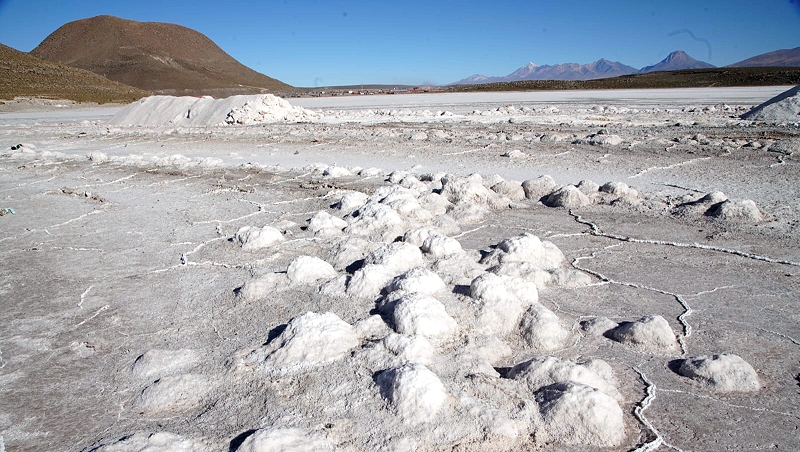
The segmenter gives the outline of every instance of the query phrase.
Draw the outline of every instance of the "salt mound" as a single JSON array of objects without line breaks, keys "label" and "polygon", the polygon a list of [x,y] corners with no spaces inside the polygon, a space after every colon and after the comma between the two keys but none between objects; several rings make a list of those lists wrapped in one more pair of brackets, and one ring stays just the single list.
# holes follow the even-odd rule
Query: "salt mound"
[{"label": "salt mound", "polygon": [[369,198],[368,194],[353,191],[355,192],[349,192],[342,195],[338,202],[333,205],[333,207],[347,213],[352,212],[364,206]]},{"label": "salt mound", "polygon": [[268,296],[276,292],[282,291],[289,287],[291,282],[284,273],[268,273],[258,278],[254,279],[247,282],[242,286],[234,290],[237,296],[245,300],[257,300]]},{"label": "salt mound", "polygon": [[491,186],[491,190],[501,195],[505,196],[512,201],[519,201],[526,198],[525,190],[522,186],[521,182],[505,180]]},{"label": "salt mound", "polygon": [[434,346],[424,336],[416,335],[410,335],[391,333],[384,338],[382,343],[387,350],[393,354],[400,360],[402,364],[411,363],[417,363],[427,365],[431,362],[435,354]]},{"label": "salt mound", "polygon": [[800,121],[800,84],[759,105],[741,116],[740,118],[755,121],[760,121],[772,123],[780,123],[784,122],[793,123]]},{"label": "salt mound", "polygon": [[385,265],[367,264],[355,272],[347,284],[346,290],[348,295],[356,297],[369,299],[378,297],[382,289],[387,286],[398,273],[397,271]]},{"label": "salt mound", "polygon": [[161,413],[170,413],[189,410],[198,406],[210,390],[210,384],[205,376],[196,374],[186,374],[161,377],[143,390],[136,403],[139,410],[152,414]]},{"label": "salt mound", "polygon": [[550,175],[543,175],[537,178],[524,181],[522,185],[526,198],[537,201],[539,200],[556,189],[558,185]]},{"label": "salt mound", "polygon": [[684,360],[678,369],[679,374],[709,386],[713,391],[722,393],[729,392],[757,392],[760,388],[760,383],[757,375],[753,367],[739,356],[734,354],[720,354],[709,356],[701,356]]},{"label": "salt mound", "polygon": [[377,382],[381,389],[381,393],[389,400],[405,422],[411,424],[426,423],[434,420],[443,407],[447,397],[447,391],[437,376],[422,364],[412,363],[387,370],[378,375]]},{"label": "salt mound", "polygon": [[542,198],[542,203],[549,207],[565,207],[569,208],[580,207],[590,204],[589,198],[574,185],[567,185]]},{"label": "salt mound", "polygon": [[713,205],[707,210],[706,215],[727,220],[743,220],[755,222],[763,220],[763,216],[753,200],[746,199],[741,201],[735,201],[727,200]]},{"label": "salt mound", "polygon": [[607,335],[612,339],[619,342],[651,349],[673,351],[677,349],[677,343],[675,335],[665,318],[659,315],[649,315],[642,318],[634,322],[623,322],[617,327],[609,331]]},{"label": "salt mound", "polygon": [[344,220],[334,216],[324,211],[320,211],[308,220],[308,229],[316,235],[327,236],[338,235],[349,224]]},{"label": "salt mound", "polygon": [[405,242],[395,242],[383,246],[377,249],[366,256],[364,260],[365,264],[385,265],[399,274],[424,265],[422,253],[418,247]]},{"label": "salt mound", "polygon": [[486,271],[503,276],[511,276],[523,279],[533,283],[539,288],[544,288],[553,286],[571,288],[581,287],[591,284],[592,280],[588,274],[573,269],[563,268],[543,270],[536,265],[529,262],[507,261],[491,267]]},{"label": "salt mound", "polygon": [[395,329],[398,333],[412,335],[417,334],[433,339],[447,339],[456,333],[458,329],[457,323],[446,311],[443,305],[433,297],[422,293],[409,293],[401,297],[395,304],[392,316]]},{"label": "salt mound", "polygon": [[464,203],[473,205],[478,204],[486,204],[489,199],[492,198],[492,192],[482,184],[482,180],[476,178],[451,177],[443,178],[443,186],[441,191],[441,195],[447,198],[451,203],[456,204]]},{"label": "salt mound", "polygon": [[287,276],[294,284],[303,284],[312,283],[321,279],[331,279],[337,277],[338,274],[332,265],[317,257],[313,256],[299,256],[291,262],[287,270]]},{"label": "salt mound", "polygon": [[542,241],[536,236],[532,234],[524,233],[521,235],[503,240],[498,244],[496,248],[481,259],[481,264],[492,265],[496,265],[507,262],[528,262],[536,268],[544,270],[553,271],[559,268],[565,259],[563,253],[552,243],[548,241]]},{"label": "salt mound", "polygon": [[248,251],[268,247],[286,240],[283,235],[279,230],[269,226],[265,226],[261,228],[246,226],[239,229],[236,234],[236,239],[241,245],[243,250]]},{"label": "salt mound", "polygon": [[352,349],[360,345],[360,339],[355,329],[332,312],[320,313],[309,312],[290,320],[283,331],[274,339],[251,354],[246,358],[247,362],[263,362],[262,367],[266,370],[290,370],[294,368],[310,366],[326,363],[343,357]]},{"label": "salt mound", "polygon": [[266,428],[257,430],[245,439],[236,450],[236,452],[282,452],[286,451],[299,452],[323,452],[327,451],[331,452],[335,450],[334,446],[324,439],[307,430],[296,428]]},{"label": "salt mound", "polygon": [[161,349],[152,349],[136,358],[131,369],[132,375],[143,378],[154,378],[163,376],[183,370],[187,370],[199,364],[200,360],[199,354],[194,349],[165,350]]},{"label": "salt mound", "polygon": [[220,99],[214,99],[208,96],[198,98],[194,97],[152,96],[144,98],[125,107],[109,120],[109,125],[160,126],[168,125],[185,126],[210,126],[230,124],[249,124],[285,121],[306,121],[318,118],[318,114],[300,107],[293,106],[285,100],[270,94],[260,95],[241,95]]},{"label": "salt mound", "polygon": [[404,230],[404,222],[395,209],[387,205],[378,203],[371,203],[358,210],[358,216],[353,217],[345,230],[346,233],[352,234],[365,237],[375,241],[392,241],[403,234]]},{"label": "salt mound", "polygon": [[625,438],[625,429],[622,409],[614,398],[590,386],[572,383],[558,383],[544,388],[536,394],[536,400],[539,404],[543,420],[543,428],[536,437],[545,441],[553,441],[567,445],[605,447],[619,446]]},{"label": "salt mound", "polygon": [[422,267],[417,267],[395,278],[387,287],[387,291],[391,292],[395,291],[412,292],[417,292],[432,295],[446,290],[446,286],[442,279],[435,273]]},{"label": "salt mound", "polygon": [[619,196],[638,197],[638,191],[630,187],[626,184],[622,182],[608,182],[599,187],[599,191],[614,195]]},{"label": "salt mound", "polygon": [[584,363],[578,363],[553,357],[543,357],[529,360],[515,365],[508,374],[508,378],[524,381],[533,393],[543,387],[558,383],[579,383],[597,389],[618,400],[622,400],[622,396],[617,389],[612,369],[605,361],[598,359],[591,360]]},{"label": "salt mound", "polygon": [[571,335],[570,331],[562,326],[557,315],[545,307],[537,303],[532,305],[524,315],[521,322],[521,334],[523,338],[532,348],[543,351],[552,351],[563,347],[566,341]]},{"label": "salt mound", "polygon": [[164,432],[156,433],[137,433],[126,437],[113,444],[102,446],[95,450],[98,452],[204,452],[208,450],[208,445],[197,442],[172,433]]},{"label": "salt mound", "polygon": [[517,278],[496,275],[491,273],[484,273],[473,280],[470,286],[470,296],[479,302],[477,321],[478,331],[484,334],[499,335],[507,334],[516,329],[526,309],[533,304],[538,304],[538,292],[535,285]]},{"label": "salt mound", "polygon": [[438,259],[462,253],[463,251],[461,244],[455,239],[439,234],[432,234],[425,239],[420,247],[422,251],[434,259]]}]

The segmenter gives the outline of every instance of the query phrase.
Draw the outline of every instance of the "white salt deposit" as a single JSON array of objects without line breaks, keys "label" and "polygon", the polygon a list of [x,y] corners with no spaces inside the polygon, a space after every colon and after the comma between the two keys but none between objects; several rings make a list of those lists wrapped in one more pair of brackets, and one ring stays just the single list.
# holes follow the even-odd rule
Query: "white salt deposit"
[{"label": "white salt deposit", "polygon": [[455,239],[439,234],[432,234],[425,239],[420,247],[421,250],[430,257],[434,259],[438,259],[461,253],[463,252],[460,242]]},{"label": "white salt deposit", "polygon": [[772,123],[795,123],[800,122],[800,84],[782,93],[755,107],[750,111],[742,115],[742,119]]},{"label": "white salt deposit", "polygon": [[297,428],[279,428],[271,427],[257,430],[246,438],[244,440],[234,452],[332,452],[335,450],[334,446],[320,435],[308,430]]},{"label": "white salt deposit", "polygon": [[355,272],[352,276],[347,285],[347,294],[358,298],[373,299],[378,297],[382,289],[388,285],[399,272],[385,265],[373,264],[367,264]]},{"label": "white salt deposit", "polygon": [[269,94],[260,95],[242,95],[219,99],[214,99],[208,96],[198,98],[192,97],[152,96],[144,98],[125,107],[109,120],[110,125],[161,126],[169,125],[198,127],[231,124],[251,124],[284,121],[306,121],[318,118],[318,114],[300,107],[292,106],[288,101]]},{"label": "white salt deposit", "polygon": [[451,176],[447,176],[443,181],[443,185],[441,193],[447,200],[454,204],[466,203],[471,205],[480,204],[486,204],[488,200],[492,197],[492,193],[482,183],[481,179],[474,177],[473,179]]},{"label": "white salt deposit", "polygon": [[[532,392],[536,392],[543,387],[558,383],[578,383],[592,387],[601,391],[617,400],[622,400],[622,396],[616,387],[616,382],[611,367],[604,361],[597,359],[582,363],[578,363],[553,357],[543,357],[532,359],[515,365],[509,372],[508,377],[520,381],[524,381]],[[594,370],[599,368],[599,372]]]},{"label": "white salt deposit", "polygon": [[521,182],[510,180],[504,180],[491,186],[491,190],[506,197],[512,201],[519,201],[525,199],[526,195]]},{"label": "white salt deposit", "polygon": [[271,295],[285,290],[292,284],[285,273],[268,273],[259,277],[246,282],[246,283],[235,291],[237,296],[245,300],[256,300],[265,298]]},{"label": "white salt deposit", "polygon": [[401,364],[412,363],[417,363],[425,365],[430,365],[436,353],[435,348],[425,336],[391,333],[384,338],[382,342],[385,348],[390,352],[395,355]]},{"label": "white salt deposit", "polygon": [[458,326],[456,322],[447,312],[444,306],[436,299],[424,293],[410,293],[402,296],[394,305],[394,309],[392,313],[392,319],[395,329],[398,333],[412,335],[421,335],[431,339],[446,340],[453,336],[458,330]]},{"label": "white salt deposit", "polygon": [[354,174],[350,170],[344,167],[336,166],[328,166],[323,172],[323,176],[332,178],[336,178],[352,176]]},{"label": "white salt deposit", "polygon": [[530,179],[523,182],[522,185],[526,198],[537,201],[555,190],[558,186],[554,179],[548,175],[542,175],[535,179]]},{"label": "white salt deposit", "polygon": [[439,377],[422,364],[410,363],[405,365],[384,371],[378,376],[377,381],[381,389],[381,393],[387,398],[405,423],[412,424],[427,423],[436,420],[448,397],[447,392]]},{"label": "white salt deposit", "polygon": [[201,442],[188,439],[176,434],[165,432],[159,432],[155,433],[136,433],[121,439],[113,444],[105,445],[93,450],[100,452],[204,452],[208,450],[209,446]]},{"label": "white salt deposit", "polygon": [[754,201],[746,199],[741,201],[726,200],[710,207],[706,213],[707,215],[726,220],[739,220],[755,222],[763,220],[763,216]]},{"label": "white salt deposit", "polygon": [[695,357],[684,360],[678,369],[679,374],[706,385],[713,391],[722,393],[733,392],[757,392],[761,386],[758,376],[753,367],[739,356],[734,354],[718,354],[716,355]]},{"label": "white salt deposit", "polygon": [[354,191],[352,192],[348,192],[342,195],[340,199],[335,203],[333,207],[347,213],[352,212],[364,206],[369,198],[368,194]]},{"label": "white salt deposit", "polygon": [[520,328],[522,337],[530,347],[542,351],[551,351],[559,349],[564,346],[571,335],[570,331],[563,327],[557,315],[545,307],[537,303],[530,306],[522,318]]},{"label": "white salt deposit", "polygon": [[157,380],[143,390],[136,402],[137,409],[152,414],[170,413],[190,410],[198,406],[203,400],[210,390],[211,386],[206,377],[199,374],[166,375]]},{"label": "white salt deposit", "polygon": [[346,233],[365,237],[374,241],[392,241],[403,234],[405,223],[398,213],[391,207],[387,205],[378,203],[371,203],[358,210],[358,216],[350,218],[349,224],[345,230]]},{"label": "white salt deposit", "polygon": [[321,279],[332,279],[339,275],[332,265],[317,257],[313,256],[299,256],[292,261],[288,267],[287,272],[287,276],[294,284],[304,284],[313,283]]},{"label": "white salt deposit", "polygon": [[317,365],[336,360],[344,356],[351,350],[360,344],[360,338],[354,327],[340,319],[336,314],[329,312],[321,313],[309,312],[290,320],[283,331],[271,341],[248,355],[245,359],[244,364],[261,364],[261,368],[268,371],[276,370],[280,371]]},{"label": "white salt deposit", "polygon": [[548,241],[542,241],[535,235],[525,233],[518,236],[506,239],[500,242],[494,250],[481,259],[481,263],[488,265],[496,265],[507,262],[527,262],[539,269],[553,271],[559,268],[565,260],[563,253],[552,243]]},{"label": "white salt deposit", "polygon": [[404,233],[403,237],[403,241],[411,244],[418,247],[421,247],[427,238],[433,235],[443,235],[437,228],[430,226],[421,226],[409,230]]},{"label": "white salt deposit", "polygon": [[614,340],[622,343],[642,347],[648,349],[670,352],[677,350],[678,346],[675,334],[665,319],[659,315],[650,315],[641,318],[634,322],[623,322],[616,328],[608,332],[609,337]]},{"label": "white salt deposit", "polygon": [[236,234],[236,239],[241,245],[242,249],[247,251],[259,249],[272,246],[286,240],[283,235],[278,229],[268,226],[261,228],[250,226],[246,226],[239,229]]},{"label": "white salt deposit", "polygon": [[599,187],[599,191],[614,195],[619,196],[638,197],[638,191],[630,187],[626,184],[622,182],[608,182]]},{"label": "white salt deposit", "polygon": [[346,227],[348,223],[342,219],[334,216],[324,211],[319,211],[308,220],[308,229],[316,235],[326,236],[337,235]]},{"label": "white salt deposit", "polygon": [[505,276],[498,276],[492,273],[484,273],[473,280],[470,286],[470,296],[479,302],[477,316],[477,330],[483,334],[504,335],[516,330],[526,309],[534,304],[538,304],[538,292],[535,284],[517,278]]},{"label": "white salt deposit", "polygon": [[539,404],[544,426],[537,434],[537,440],[579,446],[613,447],[620,445],[625,438],[625,428],[622,409],[614,398],[599,390],[589,386],[573,383],[560,383],[543,388],[536,395],[536,400]]},{"label": "white salt deposit", "polygon": [[191,349],[165,350],[163,349],[152,349],[136,358],[131,369],[132,374],[137,377],[144,378],[153,379],[174,373],[188,370],[198,365],[200,361],[200,356],[195,350]]},{"label": "white salt deposit", "polygon": [[369,253],[381,245],[366,240],[359,237],[349,236],[345,236],[331,246],[326,256],[326,261],[331,263],[337,270],[343,270],[355,262],[363,259]]},{"label": "white salt deposit", "polygon": [[393,270],[399,274],[424,265],[422,253],[419,248],[409,243],[403,242],[394,242],[383,246],[368,254],[365,258],[364,263],[368,264],[383,265]]},{"label": "white salt deposit", "polygon": [[590,204],[591,200],[574,185],[567,185],[549,194],[542,199],[543,204],[549,207],[565,207],[570,208],[581,207]]},{"label": "white salt deposit", "polygon": [[441,277],[435,273],[422,267],[417,267],[395,278],[391,282],[387,287],[387,291],[417,292],[432,295],[446,290],[445,284]]}]

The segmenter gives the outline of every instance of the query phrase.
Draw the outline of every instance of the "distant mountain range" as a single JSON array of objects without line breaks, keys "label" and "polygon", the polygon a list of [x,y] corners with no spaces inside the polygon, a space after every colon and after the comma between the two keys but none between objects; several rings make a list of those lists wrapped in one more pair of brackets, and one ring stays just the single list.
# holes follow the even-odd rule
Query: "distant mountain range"
[{"label": "distant mountain range", "polygon": [[734,64],[728,65],[731,67],[768,67],[772,66],[791,67],[800,67],[800,47],[792,49],[784,49],[766,53],[749,58]]},{"label": "distant mountain range", "polygon": [[279,91],[286,92],[294,89],[288,85],[244,66],[217,46],[212,40],[197,31],[175,24],[152,22],[139,22],[106,15],[76,21],[65,24],[51,34],[30,53],[34,56],[49,61],[88,70],[118,82],[160,94],[196,95],[210,94],[218,96]]},{"label": "distant mountain range", "polygon": [[690,69],[697,69],[714,68],[715,66],[705,62],[697,60],[682,51],[674,51],[668,55],[665,59],[654,65],[645,67],[638,71],[640,73],[644,73],[664,71],[672,71]]},{"label": "distant mountain range", "polygon": [[[480,84],[500,82],[508,82],[530,80],[553,80],[576,81],[609,78],[640,73],[694,69],[714,68],[715,66],[705,62],[694,59],[686,53],[678,50],[671,53],[663,60],[656,64],[639,69],[617,62],[613,62],[603,59],[584,65],[569,63],[553,65],[538,65],[530,63],[505,76],[486,76],[477,74],[455,82],[453,85]],[[756,56],[729,66],[734,67],[800,66],[800,47],[793,49],[781,50]]]}]

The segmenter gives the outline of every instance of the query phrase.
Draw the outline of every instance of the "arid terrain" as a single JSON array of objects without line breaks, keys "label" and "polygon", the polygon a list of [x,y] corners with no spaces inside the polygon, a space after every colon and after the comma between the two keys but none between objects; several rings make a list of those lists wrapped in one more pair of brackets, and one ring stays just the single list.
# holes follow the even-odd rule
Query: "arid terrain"
[{"label": "arid terrain", "polygon": [[294,119],[266,119],[266,110],[235,108],[219,125],[189,125],[197,111],[160,125],[135,125],[146,116],[123,107],[7,107],[0,115],[0,296],[6,302],[0,316],[0,451],[269,450],[411,451],[798,450],[800,438],[800,129],[796,122],[769,124],[738,117],[789,86],[743,88],[480,93],[292,99]]}]

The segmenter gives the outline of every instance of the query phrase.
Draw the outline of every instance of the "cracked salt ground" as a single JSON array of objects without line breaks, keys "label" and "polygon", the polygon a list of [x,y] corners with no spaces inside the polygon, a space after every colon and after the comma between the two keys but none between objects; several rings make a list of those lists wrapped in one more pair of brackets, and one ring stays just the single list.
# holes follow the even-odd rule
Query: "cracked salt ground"
[{"label": "cracked salt ground", "polygon": [[[707,208],[674,210],[718,189],[687,180],[671,180],[672,185],[699,187],[697,192],[655,183],[654,175],[691,168],[694,163],[644,172],[633,189],[617,178],[538,178],[541,172],[528,166],[524,175],[455,175],[430,171],[368,171],[385,177],[359,178],[360,168],[323,165],[294,170],[203,166],[207,160],[175,159],[150,164],[44,155],[46,151],[4,157],[1,192],[20,214],[2,219],[3,260],[16,272],[3,272],[0,290],[8,300],[0,329],[1,437],[10,450],[269,450],[280,447],[296,450],[553,450],[756,449],[768,447],[790,450],[796,446],[798,350],[795,271],[798,248],[786,210],[775,209],[770,187],[747,194],[733,182],[718,185],[735,200],[754,198],[763,219],[706,216]],[[571,183],[587,200],[552,208],[539,201],[563,187]],[[632,148],[628,176],[654,165]],[[64,187],[90,191],[105,201],[59,191]],[[617,145],[578,143],[570,156],[592,147]],[[483,155],[470,153],[467,162],[480,167]]]}]

